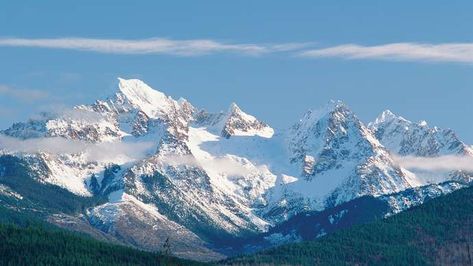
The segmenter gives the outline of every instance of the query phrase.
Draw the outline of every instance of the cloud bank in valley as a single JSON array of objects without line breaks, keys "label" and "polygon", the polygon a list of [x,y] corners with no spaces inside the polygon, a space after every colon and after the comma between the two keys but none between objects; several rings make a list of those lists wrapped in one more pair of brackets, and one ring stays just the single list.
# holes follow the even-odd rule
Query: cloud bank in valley
[{"label": "cloud bank in valley", "polygon": [[113,162],[117,160],[122,161],[133,161],[145,158],[150,152],[154,151],[154,144],[150,142],[131,143],[117,142],[93,143],[67,139],[59,137],[53,137],[26,139],[25,140],[2,135],[0,135],[0,151],[4,151],[8,153],[34,153],[43,152],[56,155],[61,154],[83,154],[87,161],[109,162]]},{"label": "cloud bank in valley", "polygon": [[[85,160],[91,162],[122,162],[120,163],[136,161],[147,157],[154,153],[156,148],[154,143],[150,142],[115,142],[93,143],[67,139],[60,137],[51,137],[27,139],[24,140],[3,135],[0,134],[0,152],[13,153],[37,153],[42,152],[55,155],[66,154],[82,154]],[[212,158],[196,160],[195,157],[186,155],[176,156],[175,155],[162,157],[162,162],[176,167],[183,166],[189,166],[202,167],[215,173],[238,176],[251,174],[253,165],[246,165],[240,162],[227,157]]]},{"label": "cloud bank in valley", "polygon": [[400,157],[395,157],[395,161],[402,167],[407,169],[411,169],[431,171],[456,171],[454,170],[473,171],[473,157],[469,156],[463,156],[445,155],[447,156],[431,157],[416,157],[412,156]]}]

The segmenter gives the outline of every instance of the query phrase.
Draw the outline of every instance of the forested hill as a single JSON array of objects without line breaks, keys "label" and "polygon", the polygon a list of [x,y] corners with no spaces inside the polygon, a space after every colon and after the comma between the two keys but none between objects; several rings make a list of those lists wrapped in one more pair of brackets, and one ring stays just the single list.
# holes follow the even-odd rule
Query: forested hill
[{"label": "forested hill", "polygon": [[[231,265],[390,265],[420,265],[439,264],[472,265],[473,249],[473,188],[467,188],[439,198],[390,218],[370,224],[361,225],[337,232],[313,241],[287,245],[275,248],[252,255],[229,259],[218,264]],[[20,265],[191,265],[199,263],[177,259],[102,242],[70,232],[25,221],[25,217],[10,217],[8,221],[15,220],[18,225],[4,224],[0,226],[0,256],[1,264]],[[8,217],[12,213],[0,207],[1,218]]]},{"label": "forested hill", "polygon": [[0,206],[0,265],[119,265],[204,265],[202,263],[179,259],[161,254],[141,251],[133,248],[101,242],[90,237],[67,231],[37,220],[30,216],[13,211]]},{"label": "forested hill", "polygon": [[256,254],[226,260],[222,264],[235,265],[335,265],[440,265],[473,265],[473,188],[466,188],[445,196],[430,201],[425,204],[384,220],[370,224],[360,225],[325,236],[316,241],[312,241],[286,245],[260,252]]}]

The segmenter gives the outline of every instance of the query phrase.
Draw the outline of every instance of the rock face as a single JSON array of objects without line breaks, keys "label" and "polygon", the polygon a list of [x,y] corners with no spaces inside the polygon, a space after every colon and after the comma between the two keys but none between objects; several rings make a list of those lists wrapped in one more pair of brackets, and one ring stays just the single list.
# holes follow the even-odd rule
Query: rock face
[{"label": "rock face", "polygon": [[[415,123],[394,114],[390,111],[386,110],[372,123],[370,124],[370,128],[383,145],[393,153],[402,156],[423,157],[460,156],[473,157],[473,149],[460,140],[456,134],[450,129],[441,129],[437,127],[429,127],[426,121],[422,121]],[[415,173],[418,179],[424,183],[436,183],[447,180],[455,180],[470,183],[473,179],[473,173],[469,173],[464,171],[442,172],[422,171],[416,170]]]},{"label": "rock face", "polygon": [[283,186],[277,204],[273,205],[270,213],[274,215],[276,221],[284,220],[302,211],[311,210],[322,210],[365,195],[371,195],[376,196],[398,192],[416,185],[415,180],[411,174],[394,163],[388,152],[377,140],[363,123],[341,102],[331,102],[324,109],[308,111],[299,122],[290,129],[287,137],[289,152],[289,159],[296,168],[298,179]]},{"label": "rock face", "polygon": [[[331,204],[337,204],[364,195],[378,195],[396,192],[403,190],[412,186],[408,177],[401,168],[395,165],[389,154],[363,123],[342,102],[332,102],[325,109],[306,113],[302,120],[292,127],[290,134],[290,148],[292,152],[291,161],[297,164],[302,164],[304,179],[310,183],[317,183],[313,187],[329,186],[322,192],[333,191],[329,199]],[[313,195],[316,188],[308,193]]]},{"label": "rock face", "polygon": [[232,103],[226,116],[223,121],[224,123],[221,135],[226,138],[230,138],[232,136],[259,136],[267,138],[271,138],[274,134],[274,130],[265,123],[258,120],[254,117],[245,113],[234,103]]},{"label": "rock face", "polygon": [[376,118],[374,122],[369,125],[374,132],[377,139],[389,150],[403,156],[410,155],[428,157],[446,155],[468,155],[473,156],[473,150],[459,139],[452,129],[441,129],[437,127],[429,127],[426,121],[421,121],[417,123],[412,122],[394,114],[390,111],[386,110]]},{"label": "rock face", "polygon": [[[463,185],[411,194],[412,204],[403,204],[406,198],[392,196],[433,182],[398,166],[392,154],[420,156],[436,156],[457,154],[473,156],[472,150],[457,138],[452,131],[427,128],[426,123],[415,124],[386,111],[374,122],[366,127],[343,102],[331,102],[324,109],[308,111],[300,120],[286,131],[277,131],[232,103],[227,112],[213,113],[200,110],[184,99],[175,100],[139,81],[119,79],[118,91],[109,98],[87,105],[81,105],[57,114],[43,114],[35,119],[13,125],[0,134],[0,200],[5,197],[5,204],[17,207],[24,204],[49,216],[48,220],[61,225],[77,222],[77,228],[103,238],[149,250],[158,250],[169,236],[175,254],[184,257],[205,260],[217,259],[233,252],[233,244],[271,230],[306,213],[323,211],[345,204],[364,196],[373,196],[384,200],[389,211],[395,213],[416,204],[421,204],[423,200],[458,188]],[[82,208],[63,209],[30,192],[29,186],[38,191],[52,191]],[[461,184],[470,181],[468,173],[454,172],[436,178],[437,184],[454,179]],[[11,176],[20,176],[29,184],[27,190],[11,180]]]},{"label": "rock face", "polygon": [[306,240],[312,240],[338,230],[348,228],[354,225],[367,223],[393,215],[412,207],[420,205],[429,200],[449,193],[458,189],[466,187],[466,184],[451,181],[440,184],[434,184],[408,189],[400,192],[378,197],[364,196],[321,211],[311,211],[302,213],[295,215],[271,228],[268,231],[246,241],[239,248],[241,252],[253,252],[257,249],[262,249],[293,242],[298,242]]}]

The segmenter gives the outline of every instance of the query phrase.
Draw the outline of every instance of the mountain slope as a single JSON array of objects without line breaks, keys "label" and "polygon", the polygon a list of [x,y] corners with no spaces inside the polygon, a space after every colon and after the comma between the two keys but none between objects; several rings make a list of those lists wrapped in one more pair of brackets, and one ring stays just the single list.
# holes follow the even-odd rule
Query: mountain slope
[{"label": "mountain slope", "polygon": [[[112,244],[95,240],[84,234],[73,233],[67,230],[61,229],[39,219],[37,213],[23,213],[15,210],[0,206],[0,264],[3,265],[159,265],[163,264],[178,265],[204,265],[204,263],[174,258],[174,253],[166,256],[163,253],[153,253],[141,251],[121,245]],[[175,244],[170,240],[171,247]],[[2,198],[0,196],[0,201],[4,203]]]},{"label": "mountain slope", "polygon": [[[370,129],[373,131],[376,137],[385,147],[398,156],[425,157],[458,156],[473,157],[473,149],[468,145],[461,141],[452,129],[443,129],[436,127],[429,127],[426,121],[422,121],[415,123],[394,114],[390,111],[386,110],[376,118],[374,122],[369,124]],[[414,169],[413,171],[416,176],[419,183],[423,184],[444,182],[450,180],[469,182],[473,179],[473,174],[465,171],[434,171]]]},{"label": "mountain slope", "polygon": [[398,192],[414,186],[415,182],[409,173],[395,164],[388,151],[381,145],[367,128],[346,105],[340,102],[332,102],[323,109],[307,112],[300,121],[293,126],[288,134],[288,144],[290,152],[290,160],[298,169],[299,173],[294,175],[297,179],[285,184],[281,189],[283,195],[271,212],[283,213],[286,218],[302,210],[322,210],[365,195],[371,195],[376,196]]},{"label": "mountain slope", "polygon": [[221,263],[227,265],[279,265],[283,264],[298,265],[343,265],[350,264],[373,265],[428,265],[432,264],[449,265],[471,265],[473,258],[473,188],[466,188],[432,200],[424,204],[387,219],[370,224],[357,226],[323,237],[316,241],[306,242],[282,246],[252,255],[230,259]]},{"label": "mountain slope", "polygon": [[437,127],[429,127],[426,121],[421,121],[417,123],[412,122],[400,116],[393,114],[390,110],[386,110],[378,116],[374,122],[368,126],[375,132],[375,135],[385,147],[397,154],[404,156],[409,155],[427,157],[456,154],[459,155],[473,155],[471,148],[460,140],[456,134],[450,129],[441,129]]},{"label": "mountain slope", "polygon": [[[146,250],[159,250],[168,236],[173,236],[173,252],[182,257],[204,260],[215,260],[234,253],[235,243],[271,232],[308,213],[316,213],[335,208],[364,196],[389,197],[387,213],[396,213],[421,203],[426,199],[452,191],[467,184],[469,178],[441,178],[436,182],[419,182],[419,176],[399,166],[393,154],[377,138],[387,141],[380,134],[382,125],[387,119],[380,119],[369,129],[343,102],[331,102],[324,108],[308,112],[288,130],[277,130],[232,103],[226,112],[212,113],[197,108],[184,99],[176,100],[138,80],[119,79],[117,91],[111,96],[88,105],[81,105],[53,114],[42,114],[25,122],[15,124],[0,133],[0,199],[4,205],[21,211],[37,212],[44,219],[65,228],[89,233],[95,237],[134,246]],[[436,184],[452,180],[457,184],[447,188]],[[426,191],[417,187],[422,185],[431,185]],[[395,130],[389,136],[403,134]],[[414,193],[401,194],[412,189]],[[326,232],[332,231],[327,224]]]},{"label": "mountain slope", "polygon": [[287,220],[272,227],[267,231],[252,238],[241,240],[233,245],[237,253],[253,253],[260,250],[284,244],[312,240],[316,239],[340,230],[349,228],[355,225],[371,223],[399,213],[410,208],[423,204],[437,197],[448,194],[454,191],[469,186],[467,184],[451,181],[440,184],[435,184],[418,187],[391,194],[378,197],[368,196],[364,196],[341,204],[331,208],[327,208],[322,211],[311,211],[303,212],[293,216]]}]

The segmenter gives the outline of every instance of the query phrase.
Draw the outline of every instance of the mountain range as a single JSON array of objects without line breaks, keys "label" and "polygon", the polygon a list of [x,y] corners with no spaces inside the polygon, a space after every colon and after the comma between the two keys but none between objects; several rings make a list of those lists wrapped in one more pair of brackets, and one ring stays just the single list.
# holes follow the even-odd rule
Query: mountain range
[{"label": "mountain range", "polygon": [[61,227],[89,234],[99,239],[151,251],[161,249],[167,238],[171,241],[173,254],[180,257],[208,261],[221,259],[242,252],[251,252],[280,244],[310,240],[346,227],[391,216],[431,199],[470,185],[473,179],[473,173],[460,170],[432,170],[404,168],[399,158],[439,158],[443,156],[473,157],[473,148],[461,141],[452,130],[428,126],[427,122],[412,122],[387,110],[372,122],[365,125],[342,101],[332,101],[322,108],[307,111],[300,120],[285,129],[275,129],[263,121],[245,112],[233,102],[225,112],[212,113],[194,106],[185,99],[174,99],[136,79],[120,79],[115,95],[88,105],[82,105],[52,113],[42,113],[25,122],[19,122],[0,132],[0,204],[20,212],[31,213]]}]

